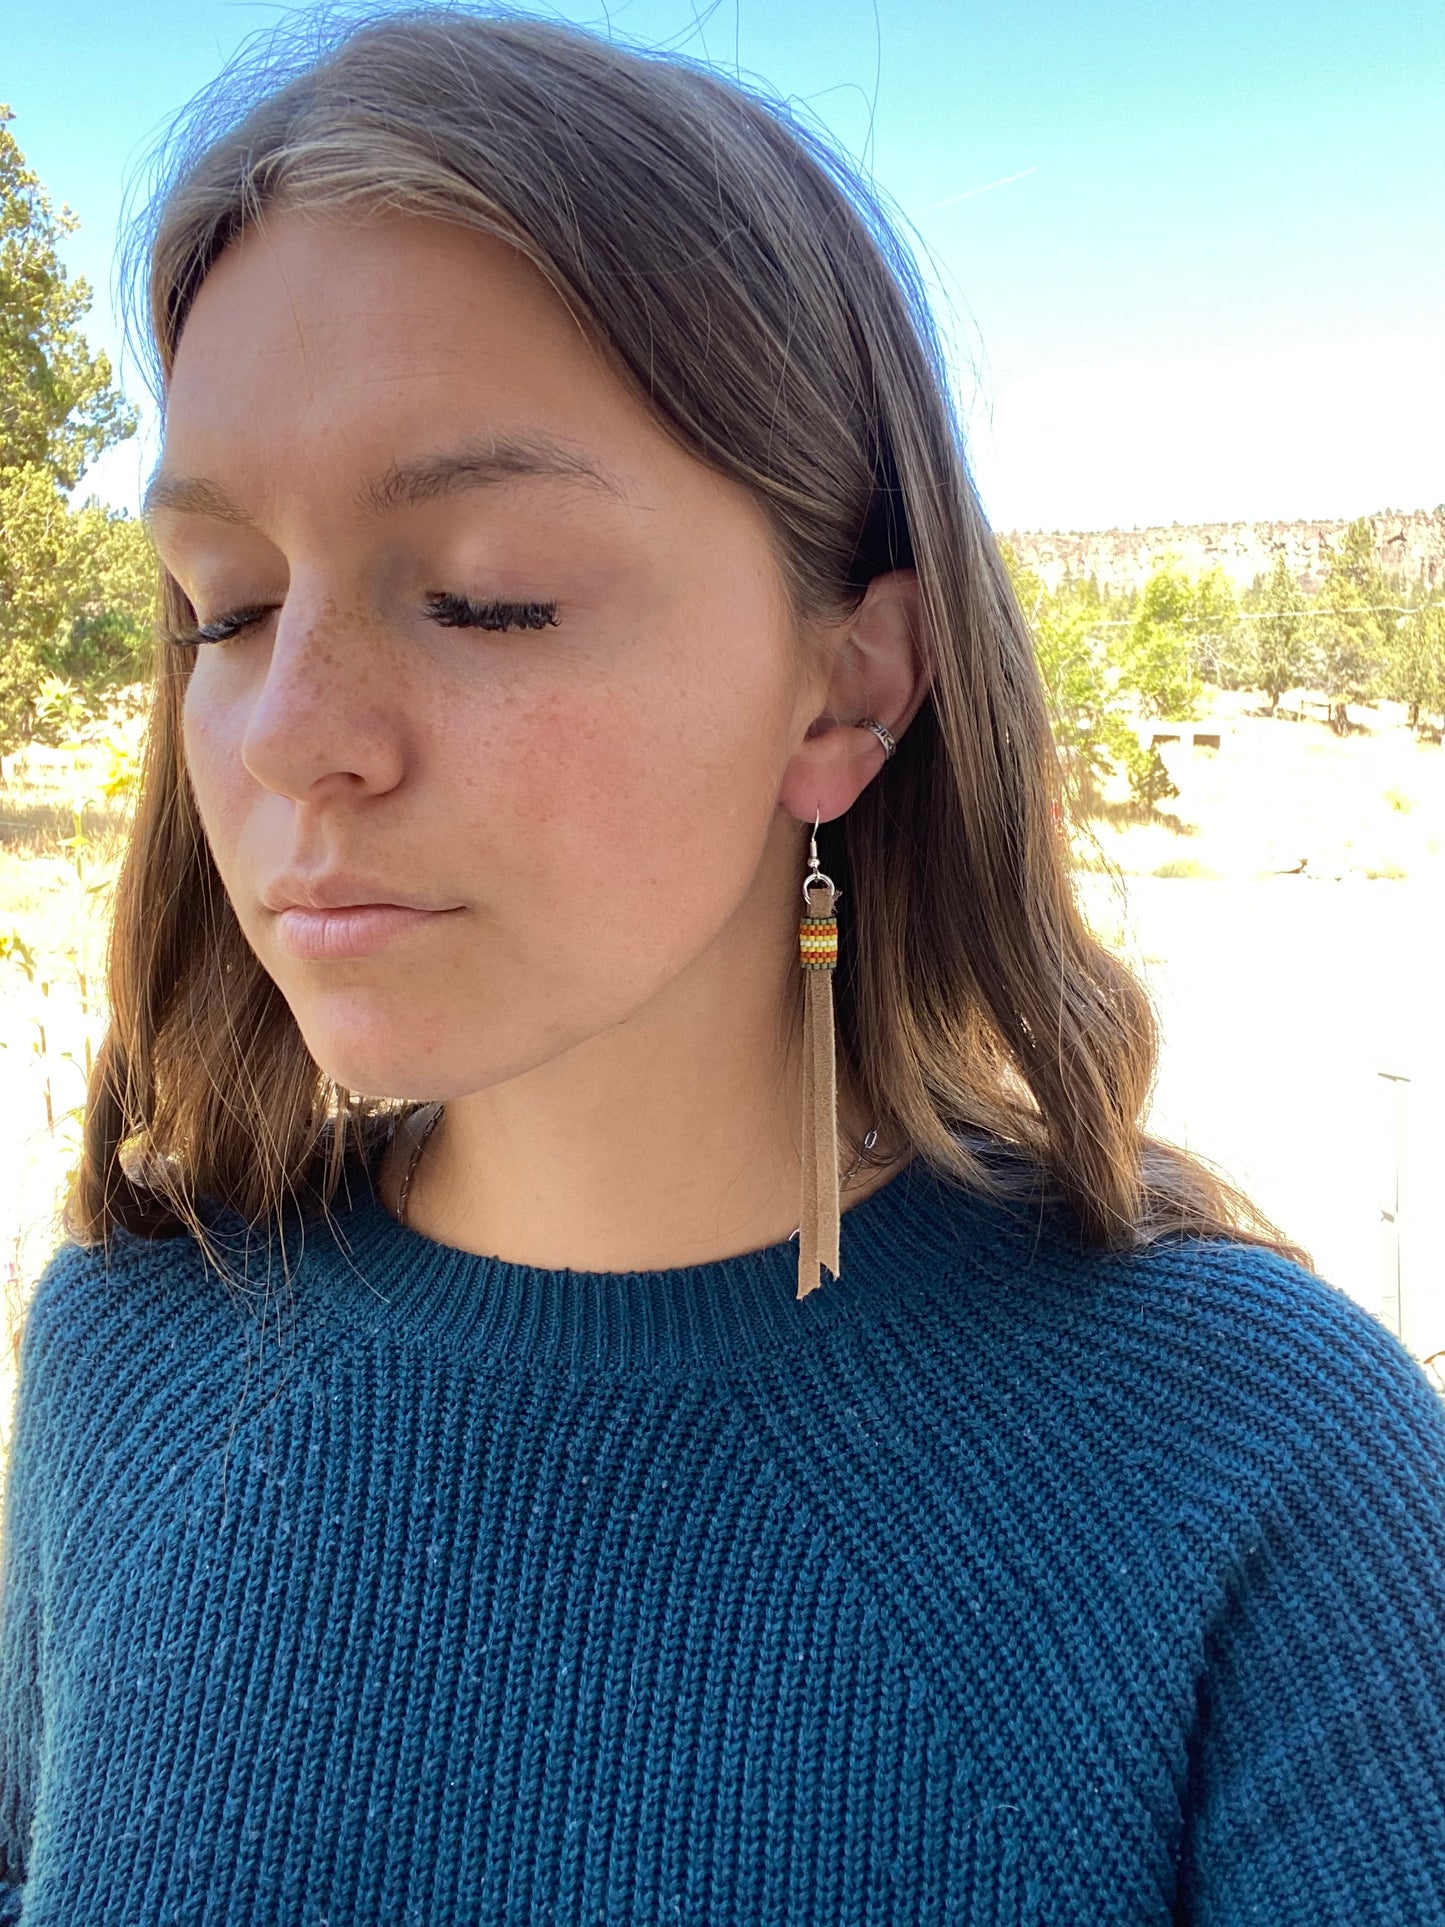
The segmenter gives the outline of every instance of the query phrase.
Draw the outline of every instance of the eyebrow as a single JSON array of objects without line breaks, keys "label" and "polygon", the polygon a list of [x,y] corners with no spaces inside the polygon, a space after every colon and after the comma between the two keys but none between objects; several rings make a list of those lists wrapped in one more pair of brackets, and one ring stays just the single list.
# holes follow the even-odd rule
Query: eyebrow
[{"label": "eyebrow", "polygon": [[[359,510],[376,513],[423,504],[464,489],[505,486],[529,478],[559,479],[609,494],[626,504],[630,499],[620,482],[582,449],[541,433],[498,437],[412,460],[395,462],[360,488],[353,499]],[[148,518],[157,508],[196,515],[255,529],[254,519],[220,485],[207,477],[172,475],[157,471],[144,493],[142,515]]]}]

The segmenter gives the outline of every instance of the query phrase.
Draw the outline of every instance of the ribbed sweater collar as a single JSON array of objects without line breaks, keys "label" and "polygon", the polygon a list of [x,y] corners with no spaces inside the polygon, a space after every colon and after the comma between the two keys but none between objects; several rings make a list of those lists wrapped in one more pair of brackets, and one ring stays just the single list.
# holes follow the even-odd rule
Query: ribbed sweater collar
[{"label": "ribbed sweater collar", "polygon": [[716,1260],[651,1271],[604,1272],[541,1267],[445,1245],[397,1222],[376,1191],[373,1174],[357,1162],[349,1166],[349,1195],[332,1203],[330,1221],[307,1230],[305,1251],[338,1299],[341,1315],[398,1336],[424,1337],[446,1348],[577,1369],[683,1368],[771,1353],[893,1297],[920,1276],[957,1263],[982,1234],[972,1215],[985,1207],[915,1155],[883,1186],[841,1213],[840,1270],[801,1300],[797,1298],[797,1245],[793,1239]]}]

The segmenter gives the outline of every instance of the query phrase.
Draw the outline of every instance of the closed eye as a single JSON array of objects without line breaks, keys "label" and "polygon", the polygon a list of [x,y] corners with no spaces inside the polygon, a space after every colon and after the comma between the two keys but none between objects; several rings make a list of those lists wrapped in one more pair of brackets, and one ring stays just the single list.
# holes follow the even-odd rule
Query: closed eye
[{"label": "closed eye", "polygon": [[[424,597],[431,619],[441,626],[499,631],[515,628],[537,629],[558,623],[556,602],[476,602],[449,592],[433,592]],[[226,642],[268,616],[276,604],[241,608],[183,632],[172,632],[167,639],[179,646]]]},{"label": "closed eye", "polygon": [[184,632],[169,631],[167,640],[179,646],[204,643],[220,643],[231,639],[245,628],[264,619],[275,605],[251,606],[234,611]]}]

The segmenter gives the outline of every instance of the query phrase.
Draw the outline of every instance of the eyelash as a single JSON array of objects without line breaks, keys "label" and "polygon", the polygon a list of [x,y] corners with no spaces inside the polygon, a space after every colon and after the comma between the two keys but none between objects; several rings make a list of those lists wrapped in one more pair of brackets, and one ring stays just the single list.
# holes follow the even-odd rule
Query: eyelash
[{"label": "eyelash", "polygon": [[557,604],[553,602],[506,603],[497,601],[479,604],[446,591],[426,595],[425,600],[435,621],[445,627],[478,627],[486,629],[535,628],[557,624]]},{"label": "eyelash", "polygon": [[[558,623],[556,602],[475,602],[449,592],[434,592],[424,597],[432,618],[439,626],[455,628],[478,628],[499,631],[516,627],[535,629]],[[177,646],[225,643],[272,611],[267,606],[244,607],[185,632],[172,632],[167,639]]]}]

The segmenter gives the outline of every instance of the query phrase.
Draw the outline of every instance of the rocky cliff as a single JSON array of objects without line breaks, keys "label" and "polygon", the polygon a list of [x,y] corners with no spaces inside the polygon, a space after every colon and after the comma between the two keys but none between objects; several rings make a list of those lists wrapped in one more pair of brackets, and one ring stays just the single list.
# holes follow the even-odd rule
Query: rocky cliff
[{"label": "rocky cliff", "polygon": [[[1279,553],[1306,592],[1317,591],[1349,524],[1344,520],[1216,524],[1089,532],[999,532],[1052,590],[1068,569],[1077,578],[1096,574],[1101,587],[1127,589],[1140,587],[1161,556],[1172,552],[1191,576],[1217,565],[1240,588],[1247,587],[1256,575],[1270,572]],[[1384,512],[1369,516],[1377,560],[1388,576],[1430,588],[1445,587],[1445,508],[1429,512]]]}]

